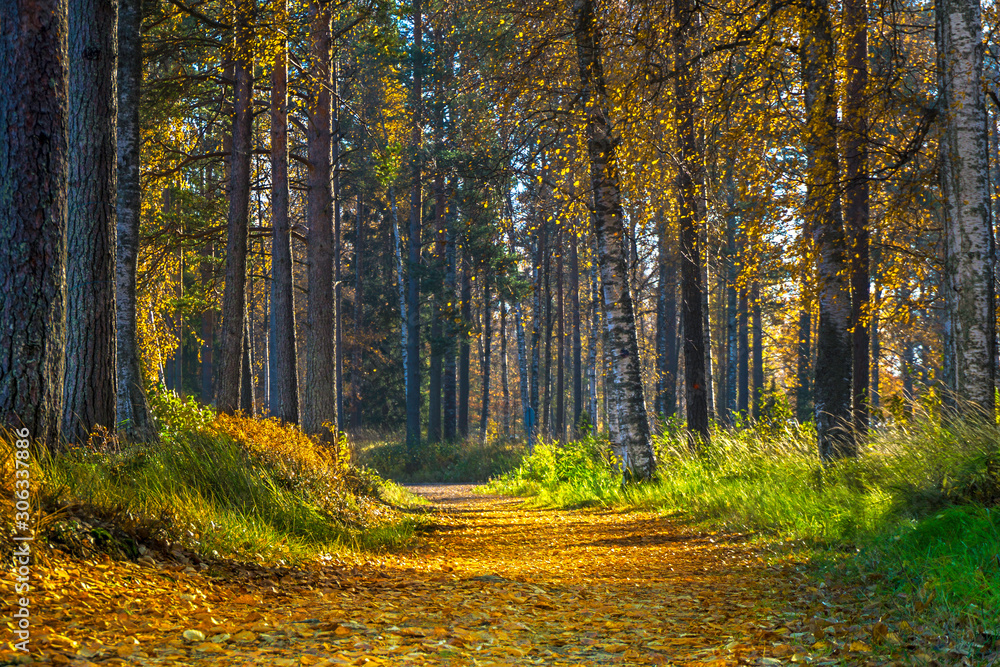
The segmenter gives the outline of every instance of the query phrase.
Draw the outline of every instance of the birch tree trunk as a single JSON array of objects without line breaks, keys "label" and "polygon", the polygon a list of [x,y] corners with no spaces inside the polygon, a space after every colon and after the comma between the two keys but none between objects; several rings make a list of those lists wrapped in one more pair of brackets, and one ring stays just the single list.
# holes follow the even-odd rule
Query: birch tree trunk
[{"label": "birch tree trunk", "polygon": [[802,74],[805,96],[806,123],[803,136],[807,157],[805,217],[807,227],[813,231],[817,260],[819,318],[814,389],[816,421],[820,456],[824,462],[858,455],[851,427],[851,358],[849,260],[839,195],[839,166],[837,134],[837,101],[834,74],[834,48],[831,18],[826,0],[804,0],[800,23]]},{"label": "birch tree trunk", "polygon": [[251,0],[238,0],[235,13],[236,31],[232,59],[235,77],[230,179],[225,281],[222,309],[221,356],[217,390],[217,406],[219,411],[232,414],[240,409],[244,347],[251,343],[246,338],[246,291],[252,139],[252,37],[251,24],[253,7]]},{"label": "birch tree trunk", "polygon": [[986,117],[983,81],[983,35],[980,3],[975,0],[939,0],[936,4],[940,95],[945,121],[940,143],[941,157],[940,180],[944,206],[947,287],[950,291],[954,383],[960,411],[972,415],[984,414],[992,423],[995,404],[995,301],[994,289],[995,251],[990,218]]},{"label": "birch tree trunk", "polygon": [[117,62],[117,4],[115,0],[69,0],[69,125],[68,129],[69,171],[66,280],[67,284],[65,369],[63,407],[63,438],[70,444],[85,444],[94,425],[114,430],[116,418],[116,357],[115,322],[116,150],[117,97],[115,85]]},{"label": "birch tree trunk", "polygon": [[68,120],[67,4],[65,0],[41,0],[30,3],[3,2],[0,8],[0,123],[4,129],[4,140],[0,142],[0,244],[0,425],[12,429],[27,429],[27,436],[54,451],[61,447],[64,357],[66,335],[65,286],[68,158],[66,141]]},{"label": "birch tree trunk", "polygon": [[137,334],[136,282],[141,202],[140,179],[140,127],[139,110],[142,76],[141,25],[141,0],[120,0],[118,19],[118,64],[117,81],[118,103],[117,152],[117,177],[115,283],[117,383],[116,418],[119,435],[131,442],[149,442],[158,440],[158,431],[149,408],[141,366]]},{"label": "birch tree trunk", "polygon": [[[272,271],[269,337],[270,359],[275,371],[270,375],[270,415],[290,424],[297,424],[299,419],[297,371],[296,326],[294,307],[294,292],[289,215],[288,163],[287,52],[287,39],[281,38],[271,77],[271,152],[272,260]],[[278,10],[281,26],[287,23],[287,0],[281,0]]]},{"label": "birch tree trunk", "polygon": [[306,386],[303,397],[303,428],[307,433],[324,434],[324,424],[334,424],[336,419],[335,314],[334,308],[333,261],[332,140],[331,62],[332,58],[331,17],[329,4],[314,0],[310,5],[311,28],[310,99],[307,130],[308,153],[307,252],[308,293],[306,339]]},{"label": "birch tree trunk", "polygon": [[618,415],[611,433],[611,444],[620,460],[625,478],[649,479],[656,469],[641,377],[635,317],[623,247],[624,233],[620,187],[615,142],[609,119],[609,103],[601,60],[602,56],[600,37],[595,22],[593,0],[574,0],[575,33],[580,75],[587,112],[587,137],[595,213],[593,218],[602,282],[603,296]]}]

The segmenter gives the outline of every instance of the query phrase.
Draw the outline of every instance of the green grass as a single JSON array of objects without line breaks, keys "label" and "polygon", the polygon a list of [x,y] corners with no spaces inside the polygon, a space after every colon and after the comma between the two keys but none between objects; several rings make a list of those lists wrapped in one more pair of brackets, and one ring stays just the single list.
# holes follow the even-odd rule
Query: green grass
[{"label": "green grass", "polygon": [[813,548],[839,554],[861,548],[861,554],[852,565],[882,571],[899,591],[916,594],[917,605],[932,604],[941,618],[964,616],[979,626],[996,630],[1000,622],[1000,498],[1000,428],[986,423],[922,419],[882,429],[873,435],[860,459],[822,467],[815,450],[815,434],[810,426],[759,426],[740,431],[717,430],[709,447],[694,455],[679,436],[669,434],[656,439],[659,472],[651,483],[623,486],[604,441],[589,438],[563,446],[542,444],[513,471],[492,480],[484,489],[494,492],[531,497],[534,504],[556,506],[598,505],[679,513],[694,522],[789,540],[803,540]]},{"label": "green grass", "polygon": [[[406,542],[414,533],[416,521],[396,509],[417,502],[406,490],[380,479],[372,472],[351,465],[339,447],[326,447],[296,430],[268,420],[220,417],[197,405],[159,396],[153,403],[162,428],[160,444],[122,444],[111,438],[94,438],[90,444],[55,456],[40,455],[33,460],[34,506],[42,508],[39,529],[53,542],[75,550],[100,549],[110,539],[112,550],[134,558],[137,545],[145,542],[190,550],[203,555],[262,562],[297,562],[332,550],[393,548]],[[10,439],[0,438],[1,486],[13,488],[13,447]],[[13,518],[5,514],[4,524]]]},{"label": "green grass", "polygon": [[518,441],[504,438],[492,431],[484,442],[481,437],[473,436],[463,440],[432,443],[424,441],[413,459],[407,450],[403,434],[372,431],[353,436],[353,457],[358,464],[374,470],[382,477],[404,483],[453,482],[483,482],[513,470],[519,465],[526,452],[524,445]]}]

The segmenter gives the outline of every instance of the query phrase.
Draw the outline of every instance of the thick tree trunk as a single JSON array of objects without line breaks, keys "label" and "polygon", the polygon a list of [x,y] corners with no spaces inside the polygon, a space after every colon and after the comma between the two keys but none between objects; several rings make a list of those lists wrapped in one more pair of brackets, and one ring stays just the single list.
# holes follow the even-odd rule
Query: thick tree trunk
[{"label": "thick tree trunk", "polygon": [[63,404],[64,348],[66,340],[66,255],[68,154],[67,149],[68,110],[67,7],[65,0],[43,0],[24,4],[5,2],[0,8],[0,121],[5,133],[0,145],[0,286],[0,425],[10,429],[27,429],[16,436],[30,438],[55,450],[61,447]]},{"label": "thick tree trunk", "polygon": [[851,427],[851,358],[849,261],[838,190],[839,168],[837,133],[837,101],[834,74],[834,47],[831,18],[826,0],[804,0],[801,16],[801,46],[802,74],[805,93],[806,126],[804,140],[807,156],[807,189],[804,215],[807,228],[812,230],[816,249],[819,309],[819,316],[814,391],[819,451],[823,461],[856,456],[857,450]]},{"label": "thick tree trunk", "polygon": [[65,368],[63,407],[63,438],[71,444],[85,444],[94,425],[113,430],[116,422],[115,251],[116,149],[117,98],[115,86],[117,62],[117,4],[115,0],[69,0],[69,124],[68,128],[69,170],[66,279],[67,283]]},{"label": "thick tree trunk", "polygon": [[247,264],[251,154],[252,148],[252,62],[250,53],[252,40],[251,26],[253,3],[248,0],[238,0],[235,14],[236,32],[233,59],[235,80],[234,91],[234,110],[232,122],[232,154],[231,159],[225,281],[222,309],[221,354],[217,391],[217,407],[222,413],[235,413],[241,406],[241,372],[244,350],[251,342],[245,338]]},{"label": "thick tree trunk", "polygon": [[587,139],[595,213],[593,217],[601,277],[616,401],[617,420],[612,421],[611,441],[626,476],[648,480],[656,469],[645,402],[636,332],[636,321],[623,249],[624,229],[615,137],[609,120],[609,103],[601,60],[602,53],[592,0],[574,0],[573,6],[576,22],[575,33],[581,80],[587,112]]},{"label": "thick tree trunk", "polygon": [[332,44],[330,5],[314,0],[310,6],[310,27],[311,55],[310,74],[312,94],[309,107],[307,134],[308,153],[307,250],[308,293],[306,339],[306,385],[303,397],[303,429],[308,433],[329,435],[325,433],[324,424],[335,424],[337,414],[336,391],[334,279],[333,270],[333,245],[332,151],[331,48]]},{"label": "thick tree trunk", "polygon": [[846,0],[843,4],[843,18],[845,35],[847,79],[845,88],[843,149],[844,153],[846,184],[843,196],[845,225],[851,249],[850,257],[852,361],[852,422],[856,437],[862,437],[867,431],[869,422],[870,348],[869,322],[870,314],[869,172],[867,139],[868,129],[868,102],[866,95],[868,80],[868,50],[867,37],[868,19],[867,0]]},{"label": "thick tree trunk", "polygon": [[[270,358],[274,371],[270,376],[270,415],[290,424],[298,424],[299,418],[297,372],[296,328],[289,209],[288,164],[287,41],[282,38],[271,75],[271,168],[272,244],[271,253],[272,271],[269,337]],[[287,0],[281,0],[279,20],[283,26],[287,20]]]},{"label": "thick tree trunk", "polygon": [[946,255],[946,287],[950,292],[954,383],[959,411],[972,415],[984,415],[991,423],[994,419],[996,370],[995,361],[995,252],[990,213],[985,100],[983,82],[983,35],[980,3],[975,0],[939,0],[936,5],[940,96],[945,121],[940,143],[941,157],[940,182],[943,196]]},{"label": "thick tree trunk", "polygon": [[420,253],[421,245],[422,201],[421,164],[420,153],[422,142],[421,112],[422,104],[422,41],[423,23],[421,0],[414,0],[412,9],[414,25],[414,47],[413,80],[411,94],[411,135],[410,142],[413,153],[411,164],[412,179],[409,227],[407,301],[407,317],[406,321],[408,348],[406,359],[406,441],[410,465],[414,464],[420,448],[421,435],[420,336],[419,330],[420,320]]},{"label": "thick tree trunk", "polygon": [[[140,130],[139,109],[142,78],[141,23],[141,0],[120,0],[118,20],[118,66],[117,79],[118,101],[117,154],[117,212],[115,272],[117,384],[116,420],[120,437],[133,442],[150,442],[158,439],[158,431],[152,417],[146,395],[138,347],[136,285],[141,200],[140,187]],[[215,314],[211,311],[213,325]]]},{"label": "thick tree trunk", "polygon": [[696,119],[699,82],[693,77],[695,69],[692,63],[699,36],[698,17],[690,0],[678,0],[674,6],[676,29],[673,39],[676,70],[679,74],[676,83],[676,113],[678,121],[678,138],[681,167],[678,175],[682,301],[684,316],[685,386],[688,431],[695,437],[706,441],[709,436],[708,387],[702,291],[708,287],[702,284],[702,250],[700,246],[700,231],[702,224],[698,199],[702,196],[703,182],[702,163],[699,151]]}]

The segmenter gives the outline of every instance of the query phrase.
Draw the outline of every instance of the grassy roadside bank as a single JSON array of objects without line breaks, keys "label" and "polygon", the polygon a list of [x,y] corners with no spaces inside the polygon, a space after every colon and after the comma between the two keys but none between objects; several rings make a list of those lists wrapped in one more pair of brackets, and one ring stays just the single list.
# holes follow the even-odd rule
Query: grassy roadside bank
[{"label": "grassy roadside bank", "polygon": [[483,488],[490,492],[531,497],[540,506],[600,506],[679,513],[683,518],[702,526],[754,533],[773,544],[799,545],[800,554],[825,569],[824,574],[864,583],[871,593],[900,614],[927,619],[944,631],[988,650],[1000,631],[1000,428],[956,421],[944,425],[928,418],[882,430],[874,435],[861,459],[823,469],[814,450],[815,434],[807,427],[759,427],[741,432],[715,432],[710,448],[695,456],[678,436],[657,439],[659,471],[653,483],[622,488],[605,443],[591,438],[565,445],[541,445],[515,470],[493,480]]},{"label": "grassy roadside bank", "polygon": [[[32,461],[31,485],[37,532],[50,544],[81,558],[100,553],[137,560],[148,552],[187,554],[203,560],[225,559],[249,563],[289,565],[343,550],[377,550],[400,546],[411,538],[418,523],[400,508],[418,502],[401,487],[351,463],[345,443],[326,445],[276,421],[219,415],[193,401],[183,402],[171,393],[150,396],[161,431],[161,443],[134,445],[96,434],[88,444],[54,457],[42,456]],[[14,439],[0,438],[0,492],[11,498],[14,492]],[[8,535],[13,528],[13,510],[9,502],[0,518]]]}]

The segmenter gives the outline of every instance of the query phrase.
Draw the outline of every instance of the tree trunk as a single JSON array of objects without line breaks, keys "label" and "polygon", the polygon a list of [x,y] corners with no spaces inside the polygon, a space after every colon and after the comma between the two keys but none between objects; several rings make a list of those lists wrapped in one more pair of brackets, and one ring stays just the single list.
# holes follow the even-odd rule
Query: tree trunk
[{"label": "tree trunk", "polygon": [[487,434],[490,405],[490,397],[492,326],[491,285],[490,280],[484,280],[483,291],[483,344],[482,369],[482,394],[480,428],[481,436],[485,440]]},{"label": "tree trunk", "polygon": [[[271,76],[271,166],[272,246],[271,251],[272,271],[269,337],[270,355],[274,370],[270,377],[270,415],[290,424],[299,424],[297,371],[296,324],[294,305],[294,291],[289,212],[288,163],[287,52],[287,41],[282,37]],[[287,0],[281,0],[278,19],[282,25],[287,25]]]},{"label": "tree trunk", "polygon": [[442,384],[443,404],[443,433],[445,440],[452,441],[456,438],[457,424],[457,348],[455,338],[459,328],[455,324],[457,294],[456,289],[456,256],[455,227],[456,207],[453,196],[446,215],[445,282],[445,294],[449,305],[446,311],[446,321],[444,327],[446,342],[444,357],[444,376]]},{"label": "tree trunk", "polygon": [[737,241],[739,221],[736,210],[735,189],[732,173],[734,165],[727,165],[726,184],[728,210],[726,220],[726,358],[726,385],[724,413],[724,423],[732,427],[735,423],[737,413],[739,361],[739,325],[738,297],[739,261]]},{"label": "tree trunk", "polygon": [[959,411],[994,421],[995,391],[995,252],[990,213],[985,100],[983,82],[983,35],[980,3],[975,0],[939,0],[936,5],[940,94],[945,120],[940,146],[941,156],[940,180],[944,203],[947,287],[950,291],[954,382]]},{"label": "tree trunk", "polygon": [[467,248],[463,253],[462,259],[461,294],[461,310],[460,314],[463,328],[460,338],[459,351],[458,382],[458,416],[457,420],[458,431],[460,438],[466,438],[469,432],[470,358],[470,348],[468,328],[471,321],[471,277],[468,253]]},{"label": "tree trunk", "polygon": [[753,382],[752,415],[754,419],[760,419],[763,404],[764,380],[762,330],[762,309],[759,278],[755,278],[752,284],[750,295],[751,307],[753,354],[752,352]]},{"label": "tree trunk", "polygon": [[534,266],[534,278],[531,346],[532,350],[530,388],[530,443],[538,434],[538,412],[540,404],[540,349],[542,325],[542,303],[543,281],[542,263],[546,252],[547,228],[545,224],[539,224],[536,239],[536,254]]},{"label": "tree trunk", "polygon": [[352,361],[352,428],[356,431],[361,428],[363,411],[361,403],[362,393],[362,381],[364,376],[362,354],[361,334],[364,316],[363,289],[364,283],[363,279],[362,262],[364,255],[364,221],[366,217],[366,209],[363,195],[358,192],[355,222],[354,259],[355,285],[354,307],[353,311],[354,321],[354,349]]},{"label": "tree trunk", "polygon": [[700,246],[700,232],[703,222],[699,215],[700,209],[698,199],[702,196],[703,178],[696,119],[699,81],[693,76],[695,69],[692,64],[699,37],[698,16],[690,0],[679,0],[674,5],[676,28],[673,38],[676,69],[679,75],[676,81],[676,114],[678,121],[678,145],[681,164],[678,177],[681,262],[682,306],[684,310],[685,389],[687,409],[687,428],[695,439],[707,440],[709,436],[708,387],[702,291],[707,287],[702,284],[702,250]]},{"label": "tree trunk", "polygon": [[254,374],[253,340],[252,321],[250,317],[245,318],[244,345],[241,360],[241,369],[240,408],[244,415],[251,417],[257,416],[257,408],[256,385]]},{"label": "tree trunk", "polygon": [[598,367],[597,361],[598,341],[601,335],[600,318],[600,291],[598,285],[598,271],[596,263],[592,263],[590,274],[591,292],[591,330],[588,339],[588,354],[589,416],[595,433],[599,431],[598,385],[597,381]]},{"label": "tree trunk", "polygon": [[[542,432],[547,443],[551,438],[552,416],[551,412],[552,402],[551,354],[553,322],[551,284],[551,255],[547,247],[542,266],[543,284],[544,334],[544,347],[543,368],[541,380],[542,389],[542,412],[541,416]],[[555,245],[558,247],[558,237]]]},{"label": "tree trunk", "polygon": [[[442,393],[444,356],[445,348],[448,342],[443,334],[442,311],[442,297],[441,290],[435,290],[431,315],[429,391],[428,442],[440,442],[442,431]],[[433,262],[433,271],[439,271],[445,263],[446,245],[445,196],[443,175],[439,171],[435,175],[434,183],[435,199],[435,220]],[[440,99],[440,87],[438,83],[435,94]],[[442,132],[439,124],[438,133]]]},{"label": "tree trunk", "polygon": [[748,289],[744,286],[739,288],[738,307],[738,391],[737,410],[743,422],[751,416],[750,409],[750,350],[749,327],[749,304]]},{"label": "tree trunk", "polygon": [[527,344],[520,302],[515,302],[514,307],[518,356],[519,382],[521,409],[525,438],[528,444],[529,452],[533,450],[533,445],[531,429],[531,420],[532,416],[530,400]]},{"label": "tree trunk", "polygon": [[564,320],[565,310],[564,305],[564,277],[563,244],[564,236],[561,226],[557,238],[557,244],[560,249],[557,256],[556,268],[557,296],[557,366],[555,418],[555,437],[561,442],[565,442],[565,343]]},{"label": "tree trunk", "polygon": [[[133,442],[149,442],[158,440],[158,430],[153,420],[147,400],[138,347],[137,322],[136,281],[141,201],[140,186],[140,130],[139,109],[142,78],[141,23],[141,5],[139,0],[120,0],[118,20],[118,60],[117,83],[118,98],[117,165],[118,187],[116,208],[117,222],[115,270],[117,385],[116,420],[120,437]],[[211,312],[213,325],[215,313]]]},{"label": "tree trunk", "polygon": [[0,284],[0,426],[18,430],[17,438],[30,438],[55,450],[60,448],[63,411],[64,350],[66,339],[66,256],[68,155],[66,142],[68,123],[67,3],[63,0],[43,0],[32,3],[4,3],[0,12],[0,79],[4,88],[0,101],[0,123],[5,130],[0,146]]},{"label": "tree trunk", "polygon": [[421,404],[419,310],[421,229],[422,217],[421,151],[422,139],[421,117],[422,97],[422,41],[423,23],[421,0],[414,0],[412,9],[414,22],[413,81],[411,93],[411,149],[413,153],[411,164],[412,177],[410,206],[407,299],[407,318],[406,322],[408,346],[405,372],[407,377],[406,388],[406,442],[410,466],[414,464],[420,447],[421,433],[420,402]]},{"label": "tree trunk", "polygon": [[508,307],[505,300],[501,298],[500,307],[500,332],[501,352],[500,356],[501,368],[501,386],[503,398],[502,415],[502,434],[505,439],[509,438],[510,432],[510,425],[509,421],[510,409],[509,381],[508,372],[508,358],[507,315]]},{"label": "tree trunk", "polygon": [[225,282],[222,309],[221,354],[217,391],[217,406],[220,412],[233,413],[240,409],[241,371],[244,349],[251,342],[245,338],[246,325],[246,288],[252,141],[252,75],[251,44],[253,38],[251,28],[253,4],[250,0],[238,0],[235,13],[236,32],[232,58],[235,76],[228,220]]},{"label": "tree trunk", "polygon": [[624,230],[616,144],[609,118],[609,102],[601,60],[602,54],[594,13],[593,0],[574,0],[575,33],[581,80],[587,112],[587,139],[595,213],[593,218],[602,282],[604,307],[613,367],[613,381],[618,413],[610,439],[626,478],[649,479],[656,468],[646,411],[636,330],[636,321],[622,244]]},{"label": "tree trunk", "polygon": [[870,311],[869,174],[867,136],[868,132],[868,117],[866,91],[868,80],[868,48],[867,37],[868,19],[867,0],[846,0],[843,4],[843,16],[846,50],[845,54],[847,78],[845,89],[844,116],[844,152],[846,185],[843,196],[845,225],[851,249],[850,258],[852,360],[852,422],[856,437],[862,437],[867,432],[869,423],[870,347],[869,323]]},{"label": "tree trunk", "polygon": [[[657,398],[655,411],[661,417],[668,420],[676,414],[676,398],[675,394],[676,380],[676,264],[674,251],[669,238],[669,230],[661,212],[658,215],[658,258],[657,262],[658,274],[656,338],[657,370]],[[675,361],[671,367],[671,358]]]},{"label": "tree trunk", "polygon": [[310,21],[312,98],[309,107],[307,131],[308,156],[307,255],[308,296],[306,338],[306,385],[303,397],[303,428],[307,433],[328,435],[325,431],[324,425],[335,423],[337,410],[336,399],[335,327],[333,256],[332,140],[331,14],[329,4],[314,0],[310,6]]},{"label": "tree trunk", "polygon": [[[804,295],[801,299],[803,303],[799,316],[797,358],[796,418],[801,424],[811,420],[813,416],[811,388],[811,316],[808,299]],[[805,289],[804,281],[801,289]]]},{"label": "tree trunk", "polygon": [[342,283],[342,204],[341,200],[340,165],[341,156],[340,152],[341,128],[340,113],[339,73],[337,61],[334,59],[331,66],[332,88],[333,127],[331,140],[332,146],[332,159],[331,157],[334,222],[333,251],[334,272],[333,283],[334,294],[335,368],[335,386],[336,420],[338,430],[344,427],[345,421],[343,394],[343,342]]},{"label": "tree trunk", "polygon": [[573,408],[571,430],[573,437],[579,436],[579,427],[583,410],[582,355],[580,296],[580,282],[578,252],[579,239],[576,233],[573,233],[570,251],[571,306],[572,310],[572,364]]},{"label": "tree trunk", "polygon": [[804,0],[801,17],[801,46],[802,74],[805,93],[806,126],[804,136],[807,157],[805,217],[807,228],[813,230],[817,261],[819,316],[814,392],[816,421],[820,456],[824,462],[858,455],[851,428],[851,358],[849,260],[838,191],[839,165],[837,142],[837,101],[834,74],[834,47],[831,18],[826,0]]},{"label": "tree trunk", "polygon": [[69,444],[84,445],[94,425],[114,430],[116,420],[115,269],[116,128],[117,104],[115,85],[117,61],[117,4],[115,0],[69,0],[69,58],[70,62],[68,143],[69,169],[66,282],[66,338],[62,436]]}]

